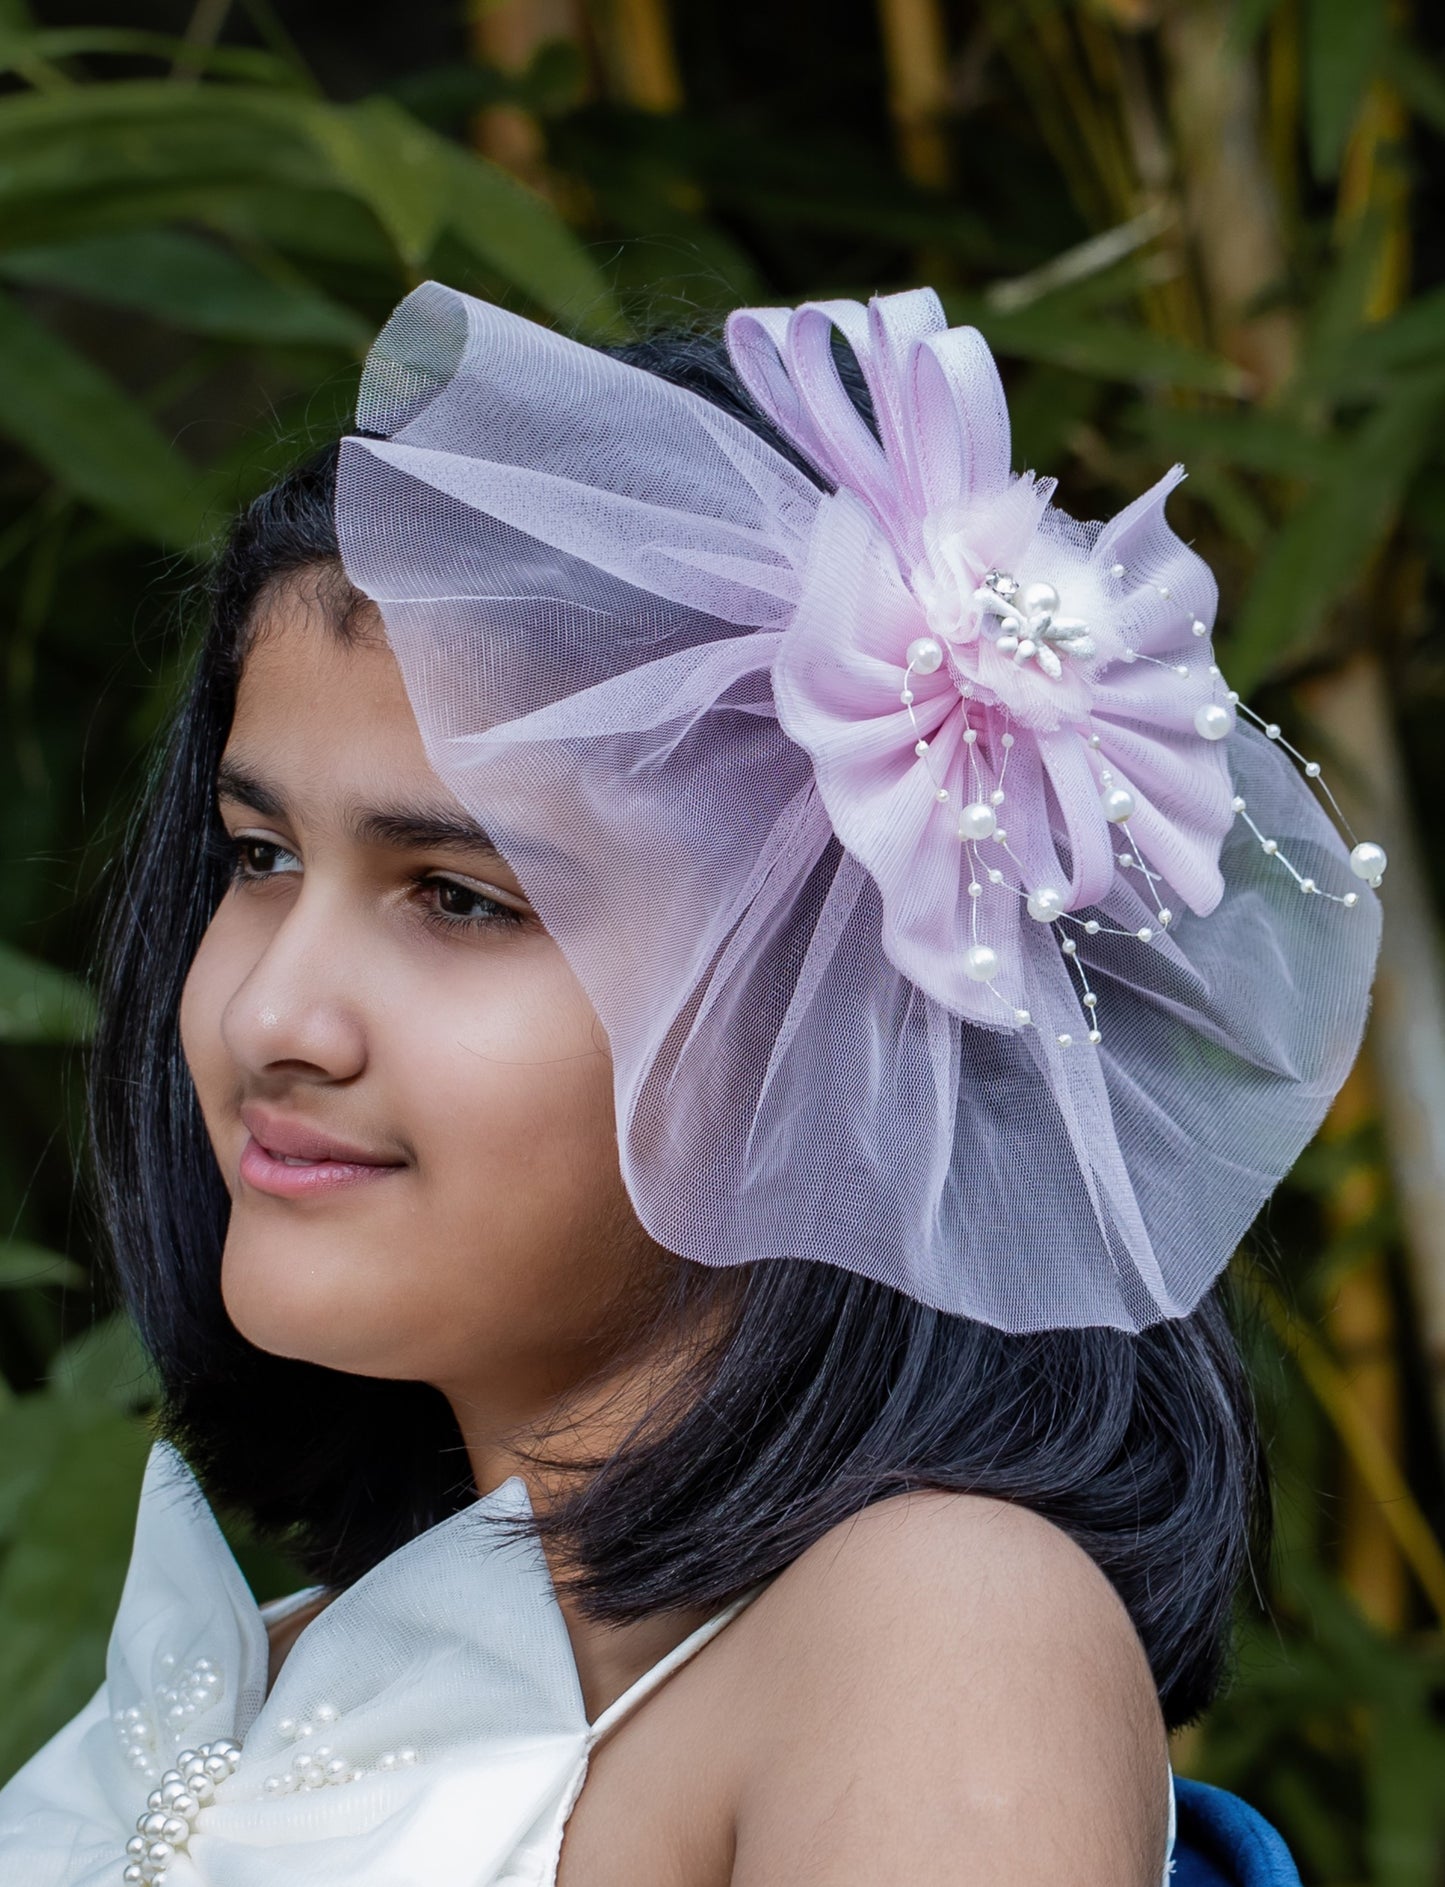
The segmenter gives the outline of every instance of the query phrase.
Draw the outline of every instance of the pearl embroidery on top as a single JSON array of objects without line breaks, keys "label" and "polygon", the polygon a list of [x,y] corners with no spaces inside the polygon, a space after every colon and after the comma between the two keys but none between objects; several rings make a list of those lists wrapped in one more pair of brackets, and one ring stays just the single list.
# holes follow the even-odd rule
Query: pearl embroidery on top
[{"label": "pearl embroidery on top", "polygon": [[[225,1691],[224,1675],[214,1661],[204,1656],[181,1668],[175,1653],[165,1653],[159,1663],[168,1680],[156,1696],[161,1725],[173,1733],[180,1732],[191,1719],[220,1700]],[[131,1766],[147,1776],[155,1776],[159,1770],[157,1722],[151,1711],[140,1705],[115,1712],[113,1720],[123,1753]]]},{"label": "pearl embroidery on top", "polygon": [[[152,1789],[127,1846],[122,1879],[126,1887],[162,1887],[170,1861],[187,1846],[201,1810],[213,1800],[217,1784],[235,1772],[243,1751],[239,1741],[223,1737],[181,1752]],[[342,1713],[334,1703],[322,1702],[304,1719],[283,1718],[277,1727],[283,1737],[298,1744],[285,1771],[265,1777],[262,1793],[270,1797],[360,1780],[367,1770],[318,1738],[338,1722]],[[161,1659],[164,1671],[175,1674],[158,1698],[166,1723],[181,1723],[224,1694],[224,1676],[212,1660],[203,1658],[177,1672],[174,1656]],[[132,1706],[113,1717],[120,1743],[131,1765],[154,1775],[157,1737],[151,1713],[142,1706]],[[382,1752],[372,1767],[382,1773],[417,1765],[419,1752],[408,1745]]]}]

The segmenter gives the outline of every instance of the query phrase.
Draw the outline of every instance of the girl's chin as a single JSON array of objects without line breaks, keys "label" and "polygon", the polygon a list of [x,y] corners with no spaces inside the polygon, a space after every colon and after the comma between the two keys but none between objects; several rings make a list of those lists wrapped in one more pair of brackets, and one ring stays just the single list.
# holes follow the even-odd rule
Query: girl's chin
[{"label": "girl's chin", "polygon": [[317,1249],[309,1244],[288,1250],[284,1241],[277,1241],[262,1256],[227,1246],[221,1273],[222,1300],[231,1323],[248,1342],[270,1354],[354,1374],[408,1380],[416,1374],[406,1353],[408,1313],[416,1313],[419,1301],[412,1291],[399,1301],[394,1269],[376,1294],[367,1293],[354,1251]]}]

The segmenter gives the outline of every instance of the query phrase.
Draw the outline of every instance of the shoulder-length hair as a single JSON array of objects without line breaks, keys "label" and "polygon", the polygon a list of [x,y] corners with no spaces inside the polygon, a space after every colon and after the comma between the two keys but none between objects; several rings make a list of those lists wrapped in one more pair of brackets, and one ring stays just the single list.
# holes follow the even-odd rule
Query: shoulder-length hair
[{"label": "shoulder-length hair", "polygon": [[[1235,1589],[1267,1532],[1267,1484],[1249,1390],[1220,1297],[1137,1336],[1101,1328],[1014,1335],[924,1306],[881,1284],[815,1261],[764,1262],[725,1276],[679,1259],[675,1297],[661,1312],[681,1331],[721,1328],[622,1447],[589,1468],[539,1527],[566,1547],[580,1601],[598,1619],[624,1620],[675,1607],[720,1603],[785,1566],[836,1523],[884,1496],[910,1489],[962,1490],[1020,1502],[1062,1527],[1110,1578],[1139,1631],[1170,1726],[1197,1716],[1217,1688],[1227,1650]],[[160,1371],[162,1431],[186,1452],[213,1496],[286,1545],[313,1579],[340,1587],[476,1496],[459,1430],[444,1397],[428,1385],[358,1377],[260,1351],[226,1317],[218,1278],[230,1204],[180,1047],[177,1009],[189,966],[228,880],[214,791],[252,618],[280,582],[307,576],[344,639],[357,601],[341,569],[333,515],[335,446],[293,471],[240,516],[210,578],[208,629],[122,859],[102,956],[101,1023],[90,1063],[89,1112],[94,1169],[122,1294]],[[798,461],[746,399],[716,338],[676,335],[611,350],[716,402]]]}]

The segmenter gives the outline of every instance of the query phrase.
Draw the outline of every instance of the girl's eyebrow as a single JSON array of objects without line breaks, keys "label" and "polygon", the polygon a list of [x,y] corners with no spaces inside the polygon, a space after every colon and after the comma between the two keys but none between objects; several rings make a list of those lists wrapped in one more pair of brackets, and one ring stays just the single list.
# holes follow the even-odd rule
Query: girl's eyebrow
[{"label": "girl's eyebrow", "polygon": [[[502,856],[492,838],[478,825],[458,810],[422,801],[352,809],[346,822],[349,835],[359,843],[401,849],[428,849],[483,854],[499,860]],[[286,818],[285,796],[265,779],[237,760],[226,758],[218,766],[216,789],[218,800],[239,804],[272,819]]]}]

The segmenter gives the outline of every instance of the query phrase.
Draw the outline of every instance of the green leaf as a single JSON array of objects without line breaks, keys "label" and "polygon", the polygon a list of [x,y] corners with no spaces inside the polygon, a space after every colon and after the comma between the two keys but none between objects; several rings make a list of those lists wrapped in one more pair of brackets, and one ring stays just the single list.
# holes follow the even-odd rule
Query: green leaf
[{"label": "green leaf", "polygon": [[1306,27],[1306,106],[1311,164],[1316,179],[1327,180],[1337,173],[1344,148],[1367,86],[1378,72],[1389,33],[1387,0],[1308,0]]},{"label": "green leaf", "polygon": [[1398,36],[1388,45],[1382,60],[1382,73],[1400,93],[1415,116],[1439,133],[1445,133],[1445,75],[1422,47],[1416,44],[1407,44]]},{"label": "green leaf", "polygon": [[1256,575],[1230,638],[1227,661],[1232,686],[1247,695],[1274,665],[1298,650],[1321,622],[1327,610],[1350,591],[1393,526],[1414,471],[1432,447],[1445,395],[1445,375],[1436,375],[1399,390],[1391,402],[1366,419],[1339,452],[1329,476],[1287,519]]},{"label": "green leaf", "polygon": [[17,1240],[0,1241],[0,1290],[18,1289],[36,1285],[59,1285],[73,1287],[85,1284],[88,1276],[83,1268],[70,1259],[39,1246]]},{"label": "green leaf", "polygon": [[447,209],[446,226],[451,235],[483,264],[513,282],[539,306],[560,319],[570,332],[592,340],[623,339],[629,331],[603,278],[586,251],[547,204],[503,170],[455,146],[439,141],[438,185]]},{"label": "green leaf", "polygon": [[1152,404],[1137,407],[1126,416],[1129,428],[1174,458],[1188,460],[1195,457],[1219,460],[1234,467],[1278,475],[1316,479],[1325,473],[1335,457],[1336,443],[1316,430],[1292,419],[1246,409],[1223,413]]},{"label": "green leaf", "polygon": [[370,328],[361,318],[298,280],[270,280],[216,244],[187,233],[152,229],[120,234],[101,234],[78,241],[0,253],[0,274],[14,281],[62,290],[111,305],[135,309],[179,329],[233,340],[281,345],[299,344],[360,350],[370,337]]},{"label": "green leaf", "polygon": [[51,1385],[56,1396],[78,1402],[104,1403],[124,1412],[134,1411],[157,1399],[158,1388],[154,1369],[129,1319],[120,1313],[102,1319],[61,1348],[52,1371]]},{"label": "green leaf", "polygon": [[76,1415],[73,1406],[59,1406],[51,1396],[36,1393],[15,1398],[0,1408],[0,1546],[11,1537],[26,1501],[52,1470],[53,1461]]},{"label": "green leaf", "polygon": [[[63,971],[33,959],[9,945],[0,943],[0,1041],[15,1043],[60,1043],[84,1040],[92,1030],[94,1019],[93,999],[84,985]],[[3,315],[0,315],[0,428],[4,425],[5,362]]]},{"label": "green leaf", "polygon": [[362,203],[386,234],[407,281],[414,281],[443,228],[449,228],[478,256],[547,311],[591,332],[615,332],[619,320],[602,277],[584,249],[549,206],[497,167],[432,133],[384,97],[340,107],[300,94],[224,85],[182,86],[144,80],[0,99],[0,205],[11,246],[37,246],[52,238],[54,215],[80,201],[90,216],[115,218],[116,206],[185,188],[224,195],[229,189],[338,190]]},{"label": "green leaf", "polygon": [[1441,1837],[1445,1824],[1440,1778],[1445,1775],[1445,1735],[1423,1702],[1416,1710],[1381,1709],[1377,1716],[1367,1772],[1369,1817],[1366,1835],[1373,1887],[1437,1887]]},{"label": "green leaf", "polygon": [[1247,53],[1272,20],[1281,5],[1281,0],[1233,0],[1228,32],[1230,48],[1241,54]]},{"label": "green leaf", "polygon": [[1228,361],[1122,321],[1081,318],[1072,312],[1041,305],[1014,313],[999,313],[981,299],[944,295],[949,322],[974,324],[999,353],[1052,363],[1107,380],[1148,387],[1163,387],[1238,395],[1249,390],[1248,376]]},{"label": "green leaf", "polygon": [[31,1487],[14,1518],[13,1541],[0,1565],[0,1693],[7,1701],[0,1723],[0,1778],[9,1774],[89,1700],[104,1677],[105,1650],[133,1544],[136,1508],[149,1442],[142,1425],[107,1408],[89,1409],[62,1435],[45,1476]]},{"label": "green leaf", "polygon": [[1387,392],[1393,375],[1420,369],[1445,367],[1445,288],[1435,288],[1415,298],[1390,319],[1360,328],[1327,360],[1321,361],[1318,371],[1328,389],[1337,396],[1378,396]]},{"label": "green leaf", "polygon": [[1373,208],[1356,221],[1309,308],[1297,368],[1283,395],[1286,406],[1296,409],[1314,402],[1339,400],[1356,375],[1353,364],[1366,323],[1366,311],[1389,231],[1385,217]]},{"label": "green leaf", "polygon": [[34,32],[11,31],[0,13],[0,70],[21,69],[33,58],[51,61],[94,55],[114,55],[126,58],[153,58],[169,65],[182,53],[200,69],[262,84],[285,86],[297,83],[295,66],[273,54],[257,48],[224,45],[200,46],[166,34],[127,29],[68,28]]}]

